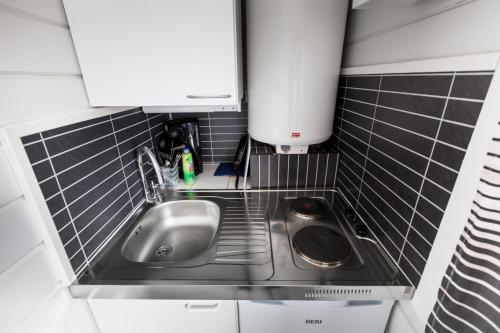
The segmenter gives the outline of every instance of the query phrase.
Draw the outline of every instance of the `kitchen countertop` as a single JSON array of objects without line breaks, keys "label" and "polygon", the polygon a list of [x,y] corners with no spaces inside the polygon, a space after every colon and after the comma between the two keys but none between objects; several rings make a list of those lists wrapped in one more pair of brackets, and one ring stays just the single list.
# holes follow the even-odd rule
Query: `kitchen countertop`
[{"label": "kitchen countertop", "polygon": [[[182,179],[179,179],[179,183],[175,186],[175,190],[181,191],[190,190],[206,190],[217,189],[224,190],[228,189],[231,190],[235,189],[235,184],[236,176],[213,176],[218,167],[219,163],[212,164],[204,164],[204,171],[196,177],[195,183],[188,185],[184,184]],[[243,189],[243,177],[241,177],[239,183],[239,189]],[[247,180],[247,189],[250,189],[250,177]]]},{"label": "kitchen countertop", "polygon": [[[224,244],[219,242],[220,230],[213,241],[214,257],[205,264],[189,266],[157,263],[138,263],[125,260],[121,254],[122,243],[136,227],[136,219],[149,210],[146,206],[128,221],[126,226],[118,233],[96,259],[90,268],[69,288],[74,297],[81,298],[221,299],[282,300],[329,300],[408,299],[412,297],[415,288],[400,274],[371,234],[361,237],[355,234],[351,222],[343,215],[346,205],[340,194],[332,190],[321,190],[295,191],[275,190],[261,191],[201,190],[197,191],[175,191],[165,193],[165,201],[186,200],[206,200],[216,202],[221,209],[221,221],[219,229],[239,210],[246,212],[246,221],[250,223],[256,218],[266,222],[265,232],[258,234],[261,248],[256,250],[256,255],[227,257],[219,254]],[[337,221],[354,250],[353,260],[348,264],[335,268],[318,268],[302,260],[291,247],[290,230],[300,221],[295,221],[285,212],[290,199],[303,196],[314,197],[328,204],[328,220]],[[242,238],[257,236],[249,234]]]}]

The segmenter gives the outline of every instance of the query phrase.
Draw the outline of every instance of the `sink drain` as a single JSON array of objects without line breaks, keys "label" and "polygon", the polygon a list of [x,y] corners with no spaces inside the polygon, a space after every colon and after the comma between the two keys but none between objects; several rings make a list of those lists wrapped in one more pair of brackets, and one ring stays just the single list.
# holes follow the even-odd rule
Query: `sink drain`
[{"label": "sink drain", "polygon": [[161,257],[166,256],[172,252],[172,247],[170,246],[160,246],[155,252],[156,256],[157,256]]}]

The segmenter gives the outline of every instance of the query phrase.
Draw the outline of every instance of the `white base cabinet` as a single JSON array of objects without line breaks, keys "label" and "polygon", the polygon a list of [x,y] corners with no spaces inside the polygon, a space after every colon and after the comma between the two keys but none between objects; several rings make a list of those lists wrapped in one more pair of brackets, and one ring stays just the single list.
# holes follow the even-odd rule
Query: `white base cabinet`
[{"label": "white base cabinet", "polygon": [[150,333],[165,333],[169,332],[182,333],[238,333],[237,310],[237,301],[231,301],[155,300],[120,300],[98,299],[89,299],[88,301],[101,333],[135,333],[139,332]]}]

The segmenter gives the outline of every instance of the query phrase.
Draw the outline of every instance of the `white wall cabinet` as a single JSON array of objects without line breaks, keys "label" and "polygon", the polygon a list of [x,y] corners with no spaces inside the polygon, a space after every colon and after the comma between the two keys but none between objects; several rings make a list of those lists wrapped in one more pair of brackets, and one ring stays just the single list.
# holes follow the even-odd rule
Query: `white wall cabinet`
[{"label": "white wall cabinet", "polygon": [[101,333],[135,333],[139,332],[156,333],[164,333],[168,332],[183,333],[237,333],[237,301],[217,301],[147,300],[120,300],[98,299],[89,299],[88,301]]},{"label": "white wall cabinet", "polygon": [[146,2],[133,0],[63,0],[65,8],[91,106],[180,106],[179,111],[186,111],[187,106],[199,111],[226,110],[231,110],[240,103],[242,94],[240,19],[241,13],[240,0],[150,0]]}]

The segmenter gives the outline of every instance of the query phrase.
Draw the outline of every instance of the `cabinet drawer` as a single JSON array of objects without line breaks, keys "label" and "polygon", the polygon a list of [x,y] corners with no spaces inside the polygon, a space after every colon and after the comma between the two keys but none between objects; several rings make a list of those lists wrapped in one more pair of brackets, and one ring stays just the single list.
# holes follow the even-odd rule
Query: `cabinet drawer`
[{"label": "cabinet drawer", "polygon": [[238,301],[240,333],[253,333],[257,332],[276,333],[305,333],[309,332],[320,333],[383,333],[394,301],[368,301],[364,302],[358,301],[302,301],[268,302]]},{"label": "cabinet drawer", "polygon": [[139,332],[158,333],[174,332],[179,333],[237,333],[237,313],[235,301],[227,301],[159,300],[116,300],[90,299],[88,301],[101,333],[135,333]]}]

